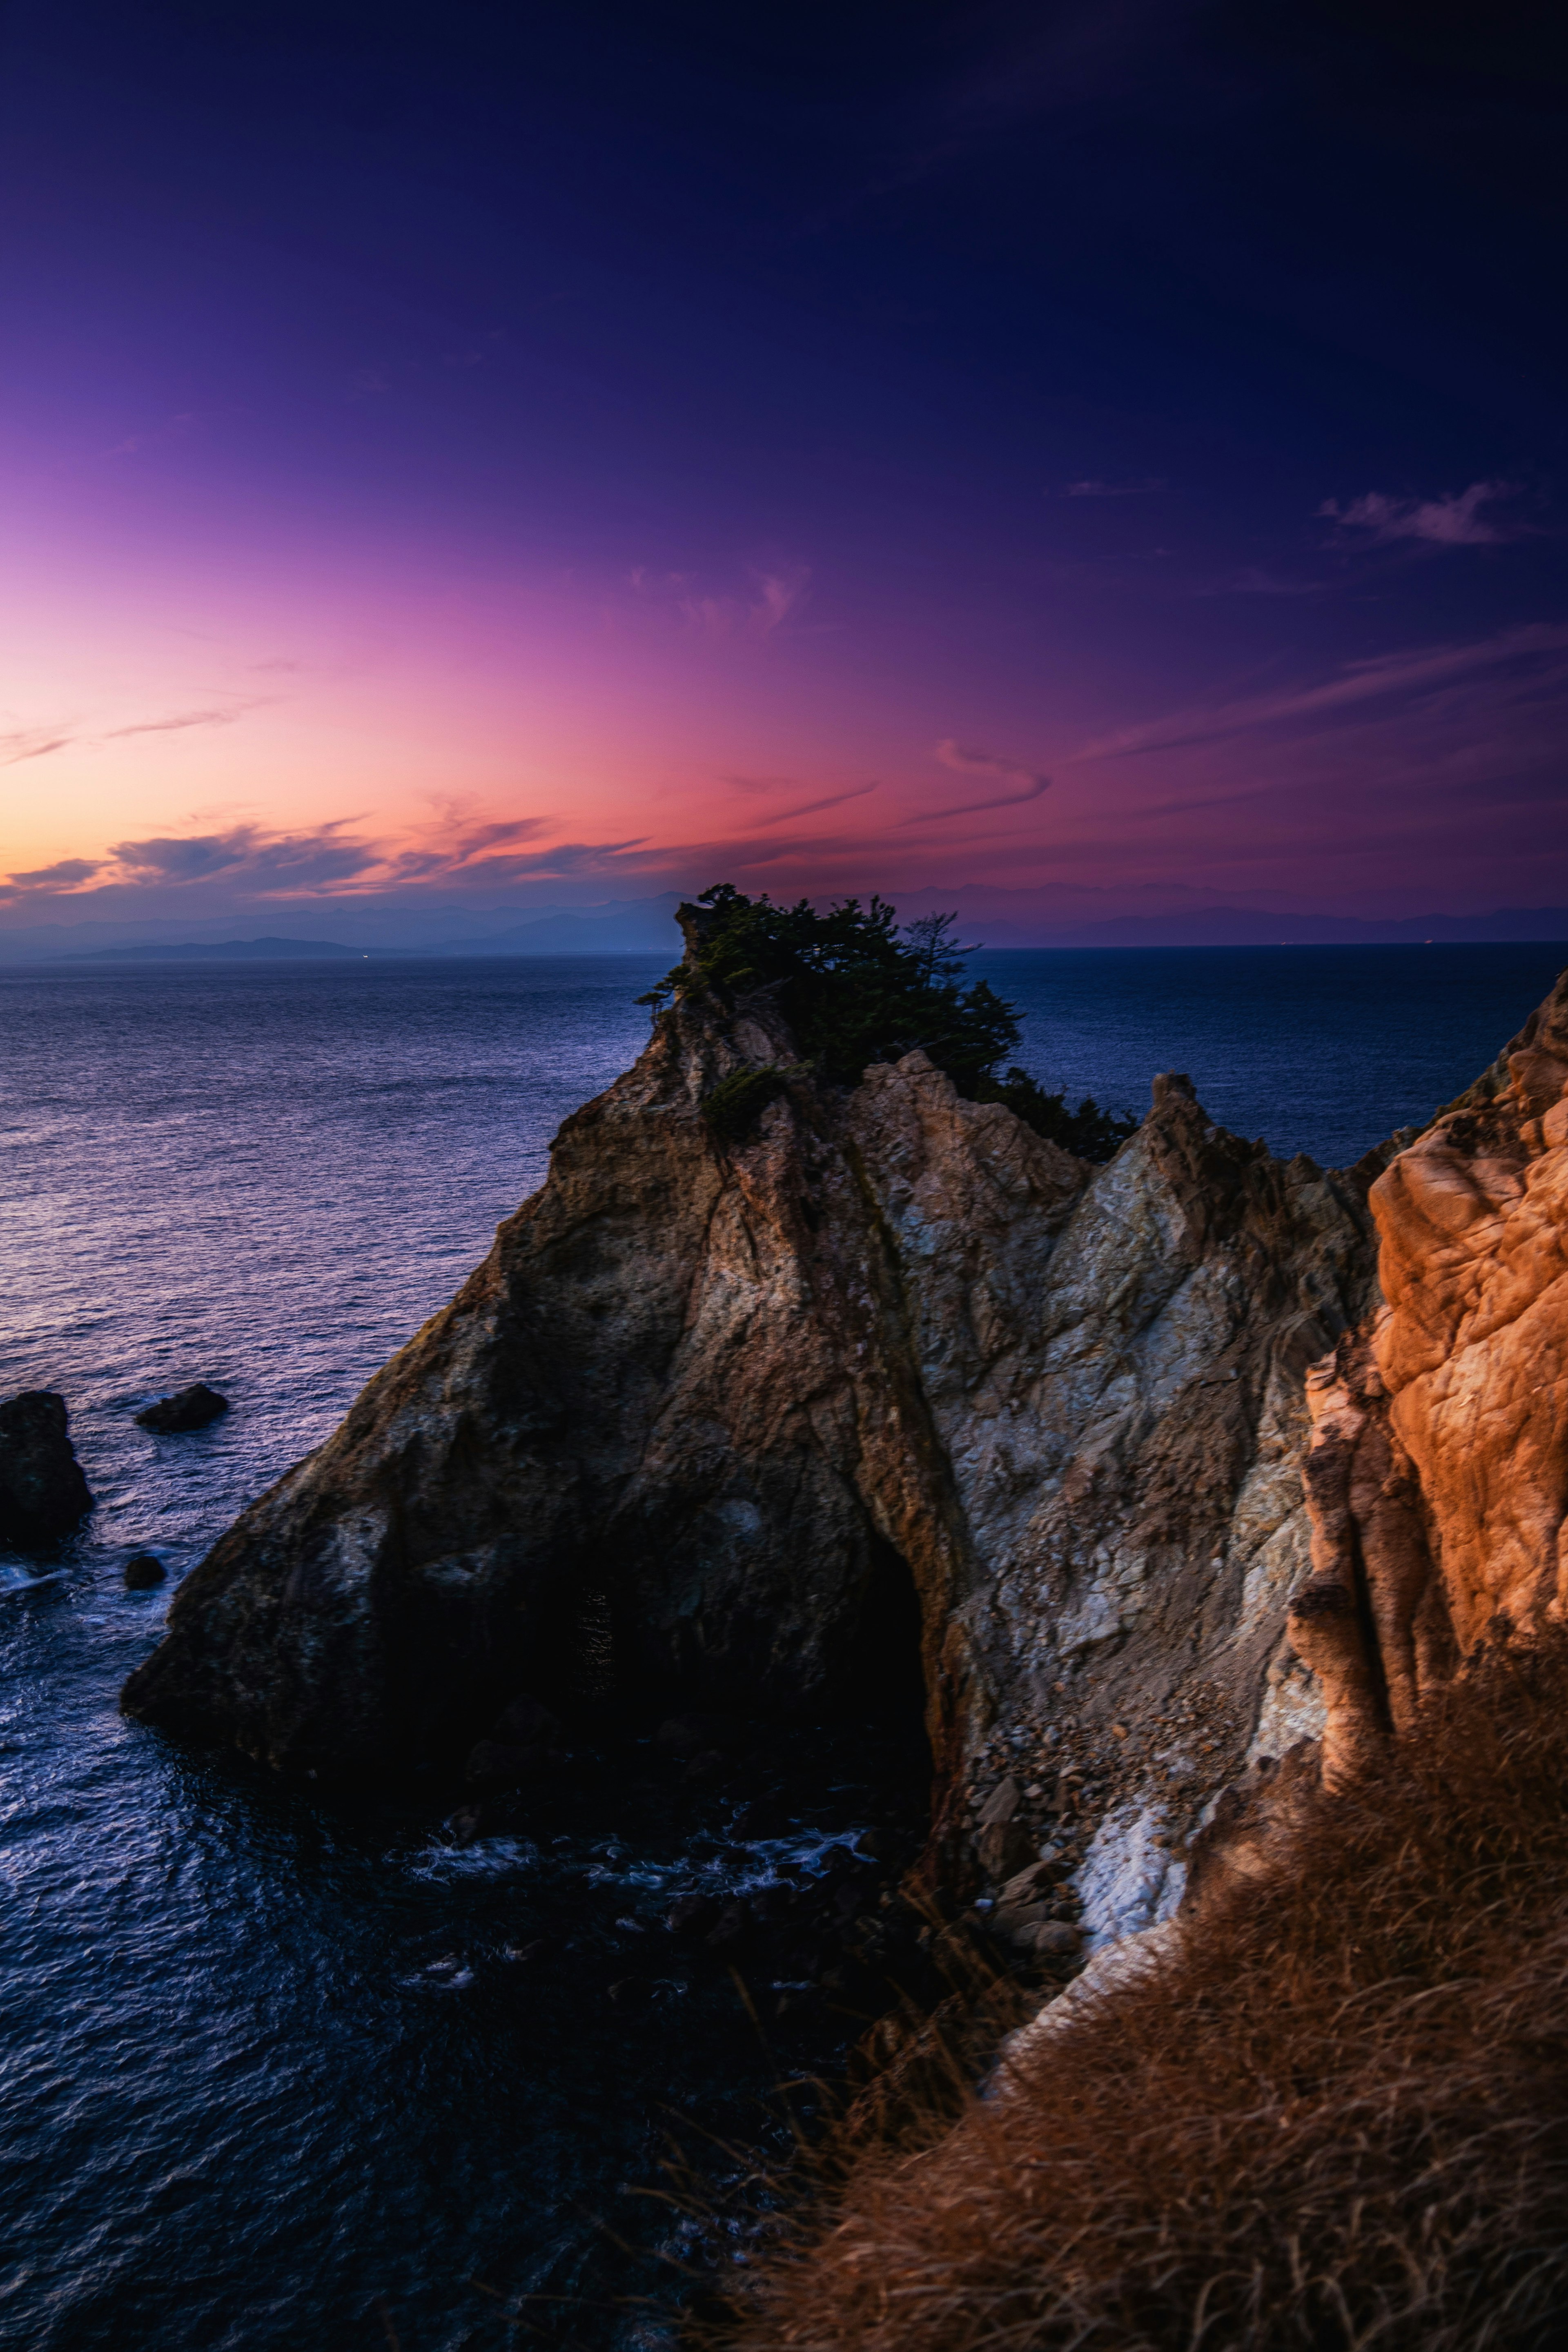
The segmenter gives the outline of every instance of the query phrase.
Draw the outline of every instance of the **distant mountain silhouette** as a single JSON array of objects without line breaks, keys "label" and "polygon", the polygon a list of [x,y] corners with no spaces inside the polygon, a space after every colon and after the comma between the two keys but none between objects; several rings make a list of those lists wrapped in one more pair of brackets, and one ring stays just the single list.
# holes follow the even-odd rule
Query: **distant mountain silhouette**
[{"label": "distant mountain silhouette", "polygon": [[344,957],[363,961],[363,952],[336,942],[264,937],[252,940],[201,944],[137,946],[83,951],[59,961],[155,961],[311,960]]}]

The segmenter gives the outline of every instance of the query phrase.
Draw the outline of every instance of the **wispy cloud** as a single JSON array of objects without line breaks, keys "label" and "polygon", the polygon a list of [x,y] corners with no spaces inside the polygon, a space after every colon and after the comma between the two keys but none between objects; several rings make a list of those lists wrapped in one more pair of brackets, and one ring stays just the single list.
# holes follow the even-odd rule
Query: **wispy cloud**
[{"label": "wispy cloud", "polygon": [[[689,624],[718,638],[742,635],[767,638],[785,624],[806,600],[811,573],[805,565],[752,574],[752,592],[748,595],[680,596],[677,605],[681,616]],[[641,586],[641,579],[634,577],[634,584]]]},{"label": "wispy cloud", "polygon": [[984,751],[963,747],[952,739],[944,739],[936,745],[936,758],[946,767],[959,773],[988,778],[1013,787],[1005,793],[976,801],[968,801],[933,811],[921,811],[901,821],[902,825],[931,823],[1001,807],[1021,805],[1039,798],[1050,787],[1051,777]]},{"label": "wispy cloud", "polygon": [[53,733],[47,730],[16,730],[0,736],[0,764],[11,765],[44,756],[67,748],[74,739],[69,733]]},{"label": "wispy cloud", "polygon": [[1341,537],[1381,545],[1410,541],[1438,548],[1497,544],[1523,535],[1526,527],[1515,518],[1499,518],[1489,510],[1517,495],[1517,486],[1500,480],[1476,481],[1461,493],[1443,493],[1432,499],[1397,499],[1373,490],[1342,505],[1331,499],[1317,509],[1318,518],[1332,522]]},{"label": "wispy cloud", "polygon": [[1187,711],[1099,739],[1085,747],[1079,758],[1099,760],[1179,749],[1302,721],[1318,721],[1384,699],[1423,696],[1474,673],[1510,664],[1563,667],[1560,657],[1568,652],[1568,625],[1531,623],[1469,644],[1427,646],[1347,664],[1333,677],[1310,687],[1292,687]]},{"label": "wispy cloud", "polygon": [[865,797],[879,788],[878,782],[874,782],[833,793],[790,808],[770,813],[768,820],[770,824],[784,823]]},{"label": "wispy cloud", "polygon": [[97,740],[105,741],[145,734],[181,731],[188,729],[233,724],[248,711],[260,706],[253,700],[178,713],[165,718],[134,722],[105,730]]}]

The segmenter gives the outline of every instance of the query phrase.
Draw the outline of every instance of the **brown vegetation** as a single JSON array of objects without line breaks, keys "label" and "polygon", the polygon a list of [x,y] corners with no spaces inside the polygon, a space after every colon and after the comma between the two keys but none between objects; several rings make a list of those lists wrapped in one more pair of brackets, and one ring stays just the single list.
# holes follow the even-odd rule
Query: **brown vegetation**
[{"label": "brown vegetation", "polygon": [[1154,1974],[1107,1992],[1068,2030],[1042,2039],[952,2126],[938,2113],[923,2143],[902,2116],[891,2140],[851,2157],[831,2205],[797,2209],[745,2266],[730,2336],[753,2352],[1055,2352],[1055,2348],[1379,2347],[1379,2352],[1542,2352],[1563,2342],[1568,2308],[1568,1637],[1553,1633],[1521,1651],[1487,1651],[1421,1707],[1407,1738],[1368,1757],[1347,1785],[1300,1800],[1284,1858],[1262,1881],[1234,1880],[1207,1899]]}]

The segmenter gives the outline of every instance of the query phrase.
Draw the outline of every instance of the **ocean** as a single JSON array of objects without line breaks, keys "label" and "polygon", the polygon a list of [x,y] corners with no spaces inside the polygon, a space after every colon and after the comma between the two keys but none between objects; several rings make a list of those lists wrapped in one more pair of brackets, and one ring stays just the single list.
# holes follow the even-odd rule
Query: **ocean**
[{"label": "ocean", "polygon": [[[829,1742],[816,1779],[785,1757],[790,1821],[759,1842],[718,1794],[672,1811],[635,1777],[586,1763],[522,1832],[459,1849],[443,1826],[452,1791],[347,1800],[281,1784],[234,1757],[182,1748],[118,1716],[119,1685],[157,1639],[170,1592],[245,1503],[330,1432],[366,1377],[450,1294],[542,1174],[559,1121],[635,1058],[648,1018],[635,1002],[665,957],[0,972],[0,1262],[5,1268],[0,1390],[58,1389],[99,1507],[51,1569],[0,1558],[0,2343],[37,2352],[345,2352],[359,2346],[437,2352],[512,2344],[517,2312],[563,2344],[657,2346],[692,2224],[649,2199],[673,2130],[755,2140],[781,2131],[772,2084],[831,2061],[838,2028],[820,2019],[763,2041],[725,1975],[677,1958],[659,1922],[673,1892],[745,1886],[872,1823],[887,1791]],[[1276,1150],[1341,1166],[1466,1085],[1552,985],[1564,950],[1541,946],[995,953],[973,965],[1021,1007],[1026,1065],[1051,1086],[1142,1110],[1155,1070],[1185,1069],[1213,1117]],[[230,1415],[195,1436],[153,1438],[132,1418],[153,1397],[200,1378],[233,1399]],[[168,1561],[171,1583],[149,1595],[124,1591],[124,1559],[148,1546]]]}]

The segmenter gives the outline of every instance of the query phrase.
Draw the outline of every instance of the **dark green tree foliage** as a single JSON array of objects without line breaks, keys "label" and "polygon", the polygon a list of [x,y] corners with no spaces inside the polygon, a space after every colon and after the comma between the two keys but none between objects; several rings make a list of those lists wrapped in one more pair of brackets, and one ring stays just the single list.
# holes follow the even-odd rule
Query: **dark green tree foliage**
[{"label": "dark green tree foliage", "polygon": [[[895,908],[875,896],[867,907],[851,898],[819,916],[805,898],[787,908],[720,884],[700,895],[702,919],[695,958],[677,966],[641,1001],[661,1010],[678,995],[707,988],[727,1005],[749,991],[771,989],[810,1064],[831,1081],[852,1086],[872,1062],[891,1061],[919,1047],[972,1099],[1002,1102],[1037,1132],[1091,1162],[1107,1161],[1139,1122],[1104,1111],[1089,1097],[1073,1112],[1016,1064],[999,1077],[1001,1058],[1020,1043],[1016,1012],[983,981],[964,987],[965,954],[952,940],[952,915],[927,915],[899,929]],[[703,1109],[719,1143],[738,1142],[795,1071],[740,1071],[713,1088]]]},{"label": "dark green tree foliage", "polygon": [[786,908],[721,884],[703,893],[698,904],[707,911],[695,960],[675,967],[643,1001],[661,1009],[676,995],[704,986],[726,1003],[749,992],[771,988],[803,1051],[823,1076],[838,1084],[854,1085],[868,1065],[921,1049],[971,1097],[1020,1037],[1016,1012],[984,982],[963,987],[963,953],[950,940],[952,917],[924,917],[900,933],[894,907],[874,896],[867,906],[850,898],[819,916],[805,898]]},{"label": "dark green tree foliage", "polygon": [[1075,1110],[1068,1109],[1064,1091],[1052,1094],[1016,1064],[1000,1078],[985,1077],[976,1091],[977,1100],[1002,1102],[1036,1132],[1085,1160],[1099,1164],[1109,1161],[1139,1125],[1137,1118],[1103,1110],[1092,1097],[1085,1097]]}]

